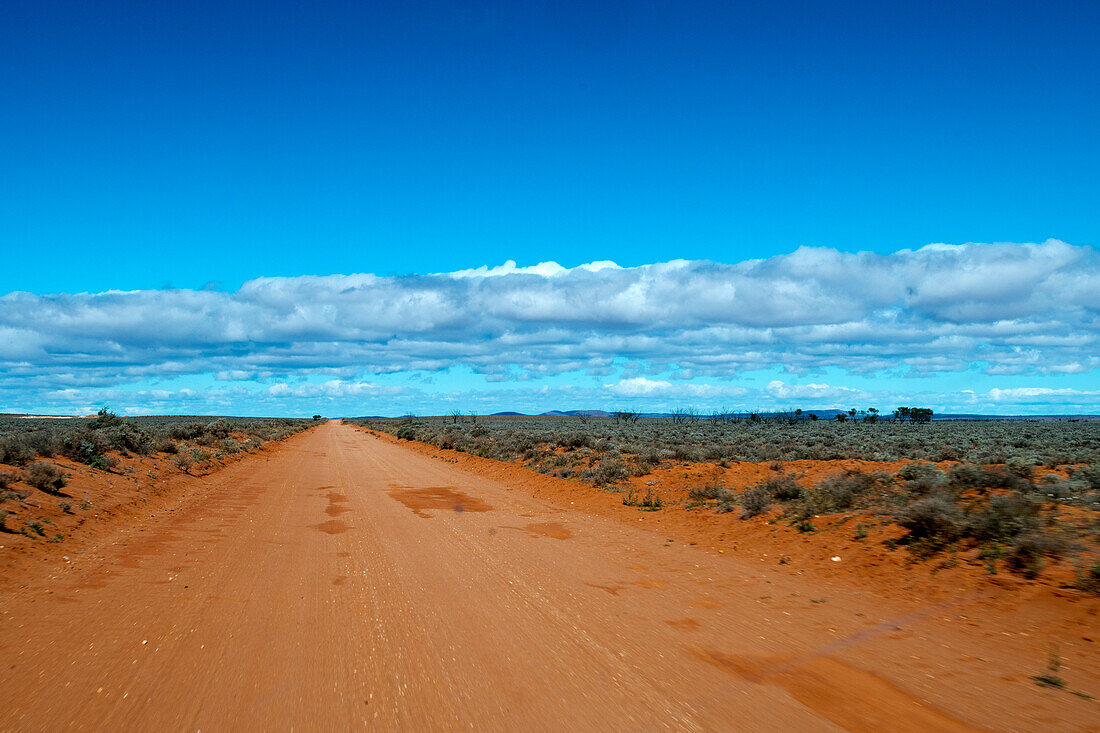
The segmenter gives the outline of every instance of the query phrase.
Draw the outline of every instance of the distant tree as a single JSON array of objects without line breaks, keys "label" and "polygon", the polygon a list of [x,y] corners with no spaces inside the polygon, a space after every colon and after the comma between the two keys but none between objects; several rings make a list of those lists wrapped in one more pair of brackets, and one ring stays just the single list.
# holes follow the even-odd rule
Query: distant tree
[{"label": "distant tree", "polygon": [[95,430],[104,428],[115,427],[123,424],[123,420],[114,413],[106,405],[98,411],[96,418],[92,419],[88,425],[89,429]]},{"label": "distant tree", "polygon": [[929,408],[911,408],[910,413],[912,421],[916,423],[928,423],[932,420],[933,414],[933,410]]},{"label": "distant tree", "polygon": [[837,412],[834,417],[835,420],[839,422],[844,422],[848,420],[848,414],[841,412]]},{"label": "distant tree", "polygon": [[815,413],[810,413],[809,416],[811,420],[811,421],[815,421],[819,420],[819,416]]},{"label": "distant tree", "polygon": [[316,414],[312,416],[313,421],[318,421],[322,419],[322,415],[318,414]]},{"label": "distant tree", "polygon": [[879,410],[876,408],[872,407],[867,409],[867,413],[864,418],[863,418],[865,422],[873,423],[877,422]]},{"label": "distant tree", "polygon": [[459,419],[463,417],[463,414],[461,410],[456,409],[451,411],[450,415],[452,419],[452,423],[456,425]]},{"label": "distant tree", "polygon": [[894,412],[894,418],[898,421],[908,421],[916,423],[926,423],[930,422],[933,416],[933,410],[929,408],[903,407],[899,407]]}]

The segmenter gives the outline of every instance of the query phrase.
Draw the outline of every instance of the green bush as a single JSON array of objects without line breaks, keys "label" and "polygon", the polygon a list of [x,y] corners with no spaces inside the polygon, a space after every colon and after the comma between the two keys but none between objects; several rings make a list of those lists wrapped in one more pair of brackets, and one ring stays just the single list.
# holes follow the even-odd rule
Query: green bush
[{"label": "green bush", "polygon": [[96,418],[92,419],[88,424],[88,428],[92,430],[98,430],[100,429],[119,426],[123,424],[123,420],[115,414],[107,407],[103,407],[99,411]]}]

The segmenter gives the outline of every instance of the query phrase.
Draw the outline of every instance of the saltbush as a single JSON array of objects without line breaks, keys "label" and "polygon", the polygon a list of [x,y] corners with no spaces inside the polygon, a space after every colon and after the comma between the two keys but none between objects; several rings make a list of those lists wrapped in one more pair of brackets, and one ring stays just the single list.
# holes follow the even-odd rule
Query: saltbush
[{"label": "saltbush", "polygon": [[65,486],[66,480],[62,472],[51,464],[43,462],[34,462],[26,470],[24,479],[27,484],[38,489],[49,492],[56,492]]}]

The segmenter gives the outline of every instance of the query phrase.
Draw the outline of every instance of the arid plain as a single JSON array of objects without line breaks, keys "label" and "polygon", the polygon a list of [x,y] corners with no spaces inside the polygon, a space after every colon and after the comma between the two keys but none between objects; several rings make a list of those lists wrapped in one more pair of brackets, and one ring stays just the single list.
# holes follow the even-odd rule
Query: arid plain
[{"label": "arid plain", "polygon": [[[589,485],[331,420],[200,472],[169,469],[166,456],[126,457],[111,471],[92,471],[61,458],[55,462],[74,473],[65,491],[97,506],[57,544],[12,534],[3,555],[1,727],[14,730],[99,729],[458,729],[605,729],[1090,730],[1097,721],[1097,597],[1054,583],[908,563],[898,551],[869,549],[846,531],[806,533],[680,505],[645,512]],[[1045,673],[1056,674],[1063,687],[1037,684]]]}]

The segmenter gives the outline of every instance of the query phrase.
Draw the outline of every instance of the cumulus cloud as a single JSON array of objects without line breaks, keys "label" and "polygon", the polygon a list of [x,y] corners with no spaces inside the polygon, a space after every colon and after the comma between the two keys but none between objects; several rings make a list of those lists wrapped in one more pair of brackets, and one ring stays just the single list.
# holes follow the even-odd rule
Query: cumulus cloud
[{"label": "cumulus cloud", "polygon": [[[606,391],[618,396],[704,393],[682,379],[730,379],[750,370],[779,368],[796,375],[831,369],[851,374],[972,372],[999,375],[1083,374],[1100,368],[1100,261],[1093,249],[1052,240],[1041,244],[940,244],[884,255],[805,247],[783,256],[733,263],[681,260],[629,268],[603,261],[568,269],[550,261],[523,268],[514,262],[451,273],[390,277],[365,274],[255,279],[234,292],[178,290],[59,294],[12,293],[0,298],[0,399],[64,389],[107,388],[149,379],[205,374],[224,382],[283,380],[290,375],[325,375],[347,384],[356,377],[432,372],[460,364],[495,381],[522,381],[570,373],[611,376],[615,362],[635,365]],[[845,398],[844,392],[776,383],[763,392],[777,399]]]},{"label": "cumulus cloud", "polygon": [[1005,389],[997,388],[990,389],[985,396],[990,402],[999,403],[1032,404],[1044,404],[1070,402],[1075,403],[1085,402],[1100,397],[1100,390],[1081,390],[1069,388],[1019,387]]},{"label": "cumulus cloud", "polygon": [[712,400],[718,398],[731,398],[745,396],[749,391],[742,387],[730,385],[700,384],[678,384],[665,380],[656,380],[643,377],[630,377],[609,385],[606,390],[617,397],[636,398],[642,397],[647,398]]}]

